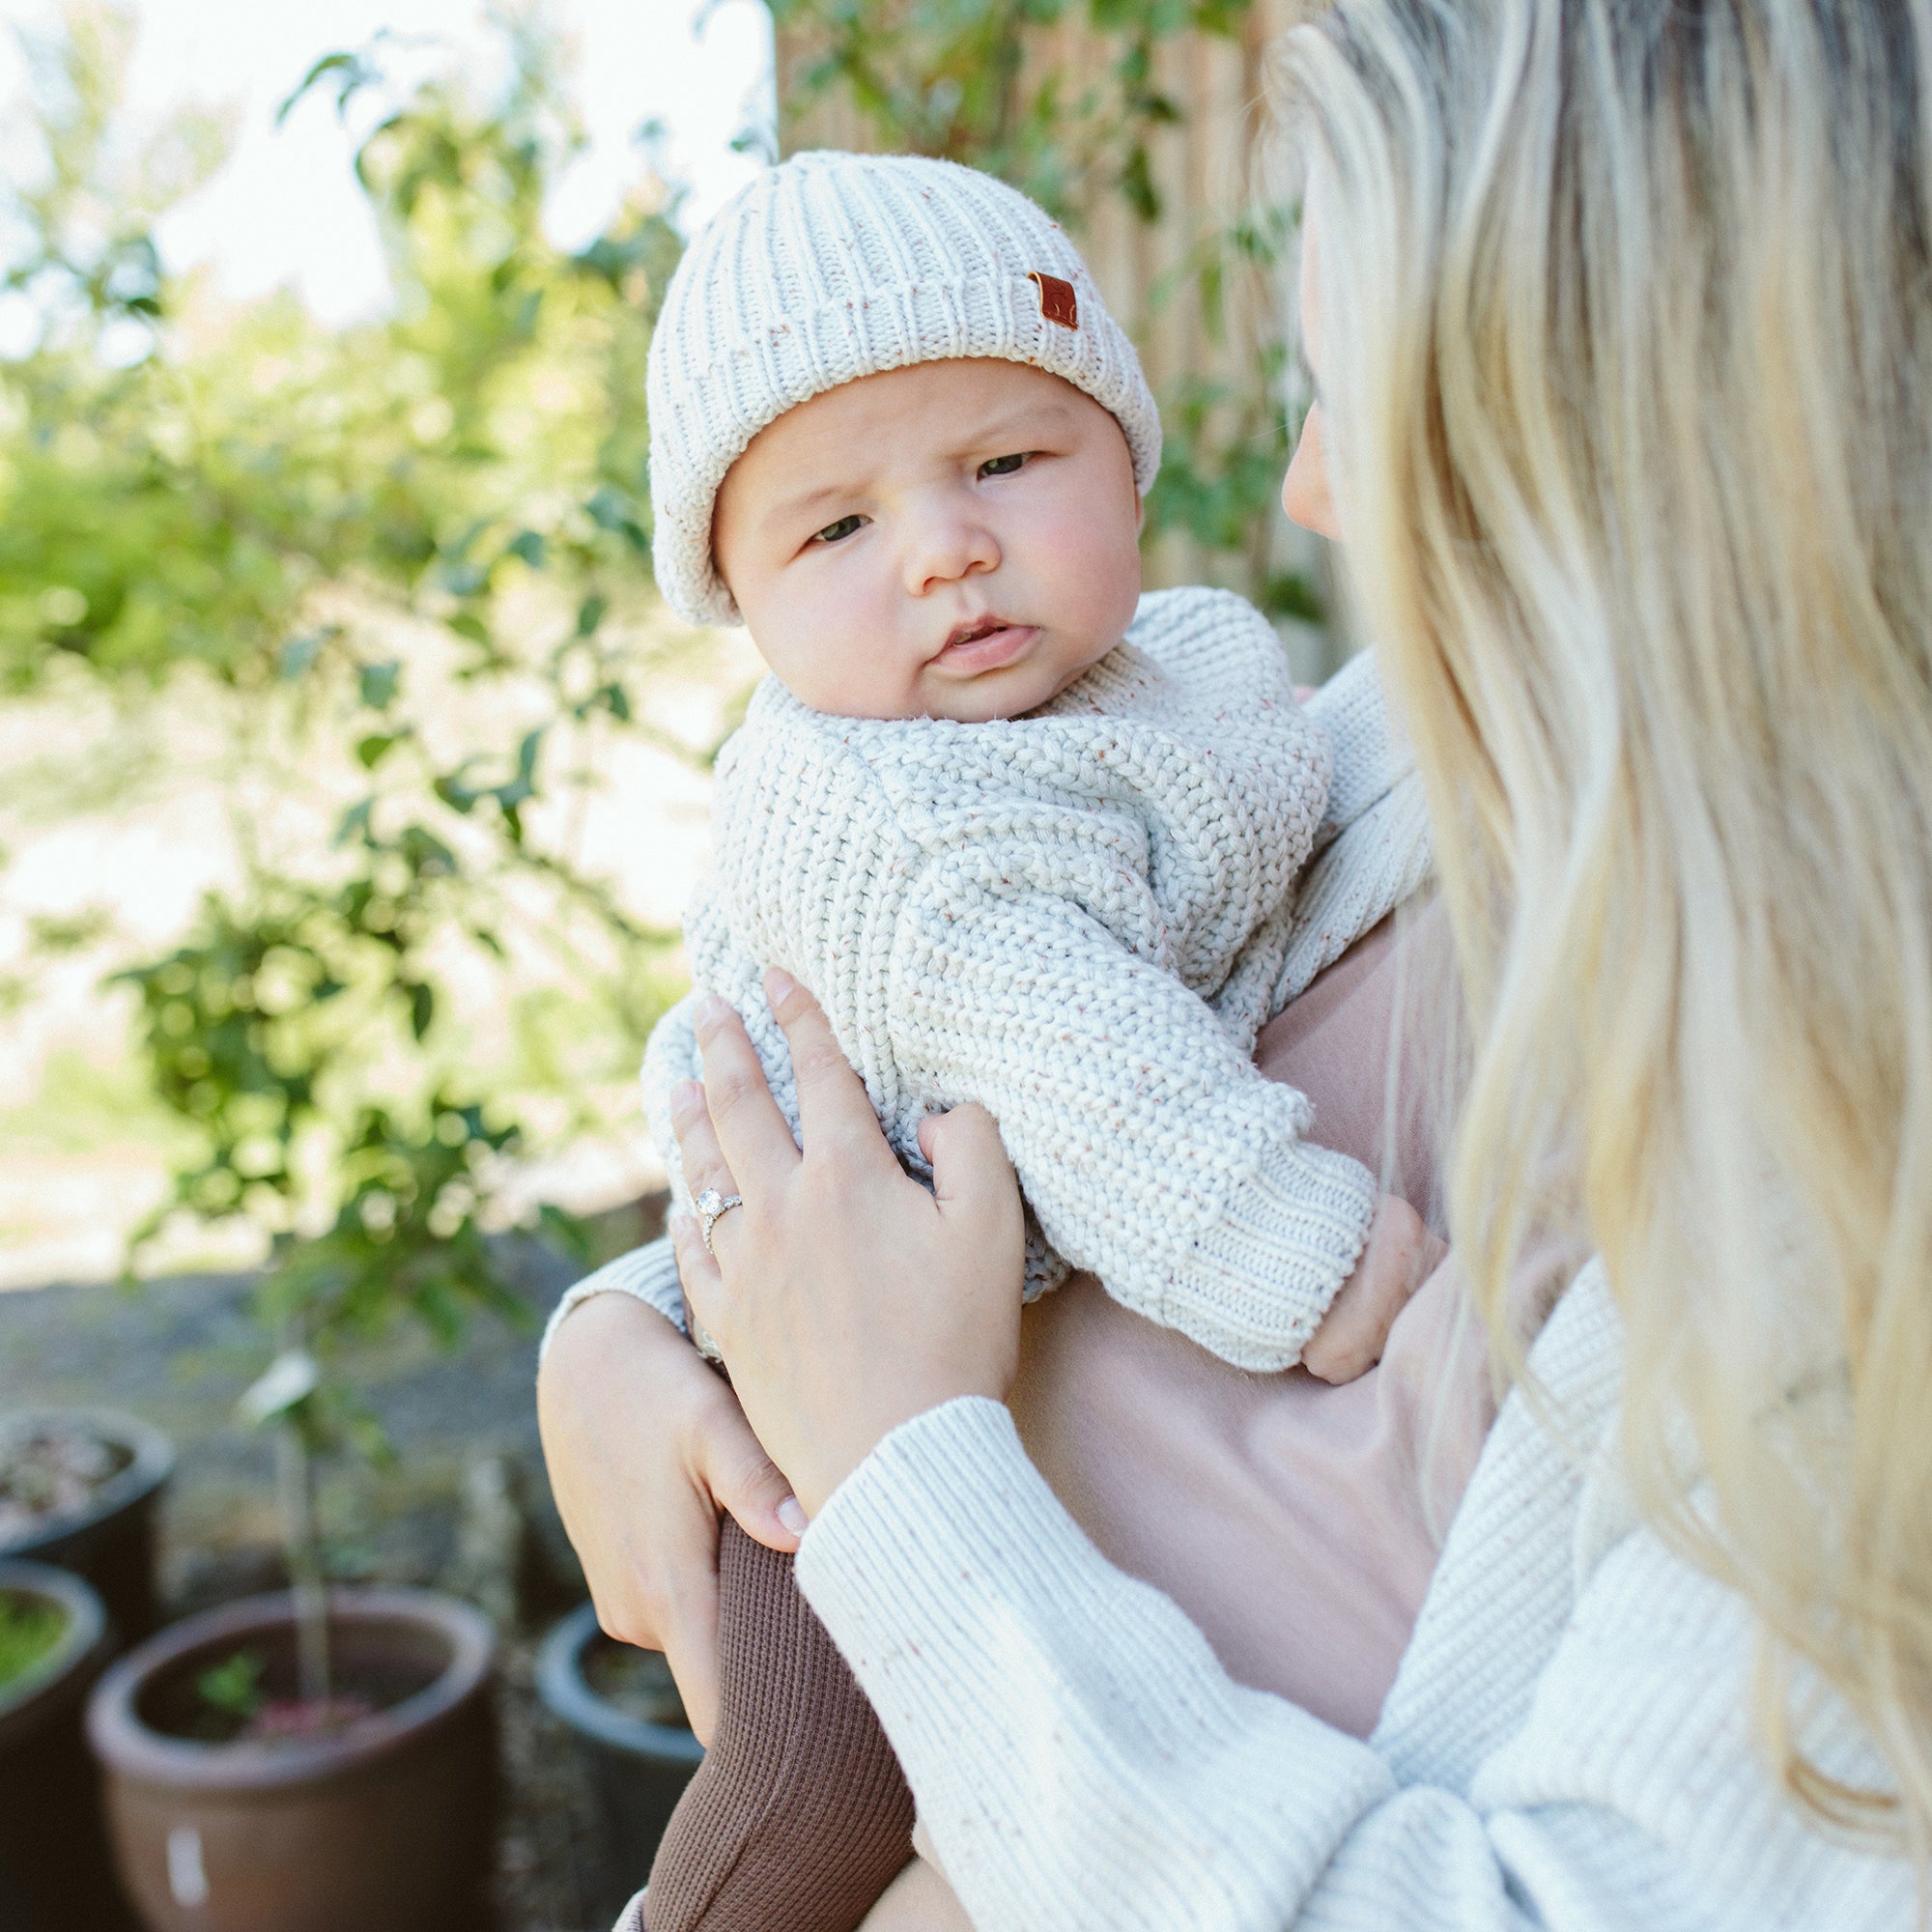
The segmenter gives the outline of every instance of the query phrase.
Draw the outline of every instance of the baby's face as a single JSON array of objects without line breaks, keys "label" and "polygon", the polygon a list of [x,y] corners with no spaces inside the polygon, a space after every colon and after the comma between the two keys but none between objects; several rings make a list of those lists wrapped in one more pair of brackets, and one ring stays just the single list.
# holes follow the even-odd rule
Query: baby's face
[{"label": "baby's face", "polygon": [[1140,587],[1139,503],[1126,439],[1108,411],[1060,378],[1021,364],[977,358],[927,363],[854,381],[795,408],[762,431],[729,470],[716,499],[714,555],[763,658],[780,680],[811,708],[838,715],[877,718],[939,717],[968,724],[1020,715],[1047,701],[1120,641],[1134,613]]}]

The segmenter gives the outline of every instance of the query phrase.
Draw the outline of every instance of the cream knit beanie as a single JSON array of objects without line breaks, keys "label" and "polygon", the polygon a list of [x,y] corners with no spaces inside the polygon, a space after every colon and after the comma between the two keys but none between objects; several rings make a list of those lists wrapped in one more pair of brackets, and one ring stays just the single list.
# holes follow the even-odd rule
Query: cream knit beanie
[{"label": "cream knit beanie", "polygon": [[672,276],[650,346],[647,380],[656,582],[671,608],[692,623],[736,623],[739,614],[711,559],[712,506],[724,475],[759,431],[801,402],[861,377],[941,358],[986,357],[1036,365],[1073,384],[1116,415],[1129,444],[1137,485],[1145,494],[1159,467],[1160,418],[1132,344],[1108,313],[1071,240],[1034,202],[995,178],[943,159],[815,152],[795,156],[748,185],[696,236]]}]

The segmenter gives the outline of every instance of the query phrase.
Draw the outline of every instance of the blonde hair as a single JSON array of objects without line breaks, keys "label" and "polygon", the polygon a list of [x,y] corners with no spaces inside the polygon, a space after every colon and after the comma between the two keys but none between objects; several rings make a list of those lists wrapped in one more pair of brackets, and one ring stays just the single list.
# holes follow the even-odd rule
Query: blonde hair
[{"label": "blonde hair", "polygon": [[[1748,1603],[1760,1635],[1755,1715],[1782,1780],[1820,1819],[1898,1844],[1925,1872],[1932,1831],[1932,0],[1346,0],[1289,35],[1281,55],[1321,254],[1324,403],[1352,576],[1430,794],[1474,1039],[1451,1182],[1451,1221],[1497,1336],[1505,1281],[1529,1234],[1567,1220],[1601,1250],[1627,1332],[1625,1456],[1647,1520]],[[1805,1690],[1821,1680],[1849,1703],[1889,1768],[1875,1790],[1831,1775],[1805,1751]]]}]

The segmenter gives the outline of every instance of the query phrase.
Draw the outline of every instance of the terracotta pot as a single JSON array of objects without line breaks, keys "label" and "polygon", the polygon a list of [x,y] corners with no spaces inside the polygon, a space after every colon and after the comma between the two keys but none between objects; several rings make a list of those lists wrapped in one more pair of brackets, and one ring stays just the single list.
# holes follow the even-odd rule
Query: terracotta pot
[{"label": "terracotta pot", "polygon": [[0,1686],[0,1924],[10,1932],[97,1932],[132,1923],[115,1886],[101,1826],[97,1776],[82,1738],[82,1715],[86,1697],[109,1658],[110,1631],[99,1598],[85,1582],[66,1572],[37,1563],[0,1560],[0,1594],[40,1598],[64,1614],[66,1625],[53,1648],[20,1675]]},{"label": "terracotta pot", "polygon": [[71,1570],[84,1577],[100,1596],[117,1637],[125,1644],[140,1640],[156,1627],[155,1519],[161,1492],[174,1468],[174,1450],[165,1436],[142,1419],[116,1411],[82,1408],[48,1408],[0,1413],[0,1434],[43,1424],[71,1425],[132,1452],[128,1463],[92,1493],[83,1509],[51,1516],[31,1530],[0,1542],[0,1557],[22,1557]]},{"label": "terracotta pot", "polygon": [[496,1643],[487,1619],[460,1601],[414,1590],[334,1590],[329,1605],[335,1689],[388,1706],[332,1735],[289,1741],[204,1743],[183,1734],[203,1706],[196,1686],[201,1674],[245,1648],[265,1659],[264,1687],[274,1696],[293,1696],[297,1677],[292,1602],[285,1592],[234,1604],[171,1627],[112,1666],[88,1706],[88,1737],[104,1770],[107,1821],[123,1881],[151,1932],[472,1932],[487,1921],[486,1886],[493,1860],[497,1771],[490,1671]]},{"label": "terracotta pot", "polygon": [[594,1606],[586,1603],[562,1620],[547,1636],[538,1657],[537,1687],[545,1705],[578,1734],[598,1805],[603,1843],[592,1909],[612,1918],[645,1881],[668,1818],[705,1751],[687,1726],[645,1721],[599,1695],[584,1676],[584,1659],[594,1645],[611,1642],[599,1631]]}]

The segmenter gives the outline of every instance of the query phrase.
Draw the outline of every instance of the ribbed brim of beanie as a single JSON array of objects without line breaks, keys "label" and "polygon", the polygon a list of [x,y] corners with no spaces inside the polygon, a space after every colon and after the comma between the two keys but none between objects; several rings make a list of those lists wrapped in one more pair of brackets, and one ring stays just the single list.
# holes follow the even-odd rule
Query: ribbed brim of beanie
[{"label": "ribbed brim of beanie", "polygon": [[[1022,362],[1064,378],[1109,410],[1123,429],[1143,494],[1159,469],[1159,414],[1131,342],[1107,311],[1079,253],[1063,229],[1026,196],[992,177],[943,159],[810,152],[788,158],[749,185],[695,238],[671,279],[650,346],[647,380],[655,570],[660,590],[672,609],[694,624],[738,622],[736,606],[714,567],[711,541],[715,496],[727,470],[761,429],[800,403],[864,376],[934,360],[978,357]],[[1073,290],[1076,327],[1052,318],[1065,310],[1049,282],[1056,278]]]}]

